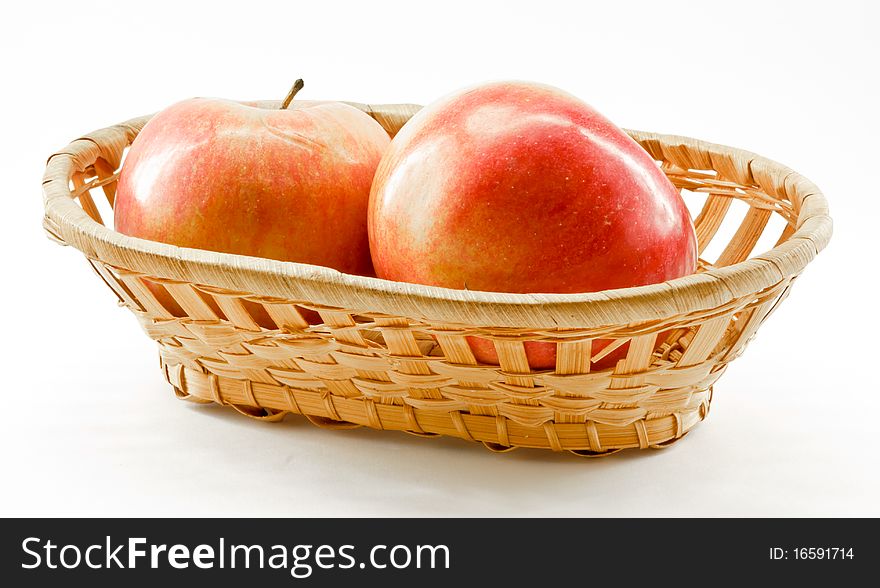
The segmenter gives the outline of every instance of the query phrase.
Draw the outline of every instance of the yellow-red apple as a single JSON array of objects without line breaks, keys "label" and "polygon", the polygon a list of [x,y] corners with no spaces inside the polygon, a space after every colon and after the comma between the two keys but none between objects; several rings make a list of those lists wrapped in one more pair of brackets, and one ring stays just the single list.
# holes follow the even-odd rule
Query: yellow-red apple
[{"label": "yellow-red apple", "polygon": [[[367,208],[371,183],[377,164],[391,141],[382,127],[368,115],[349,105],[336,102],[295,101],[284,109],[270,109],[227,100],[198,98],[180,102],[158,113],[146,124],[133,143],[120,174],[114,210],[115,229],[127,235],[180,246],[327,266],[347,273],[373,275],[367,233]],[[180,310],[167,296],[162,301],[172,311]]]},{"label": "yellow-red apple", "polygon": [[[499,82],[459,91],[421,110],[399,131],[378,167],[371,194],[369,225],[372,259],[379,278],[469,290],[521,293],[579,293],[656,283],[695,272],[697,253],[694,227],[682,198],[649,155],[635,141],[584,102],[554,87],[522,82]],[[556,359],[556,344],[531,341],[525,347],[531,368],[553,369]],[[487,364],[499,362],[493,343],[485,339],[470,338],[476,359]],[[596,367],[606,367],[626,351],[618,349]],[[596,340],[594,354],[609,344],[608,340]]]}]

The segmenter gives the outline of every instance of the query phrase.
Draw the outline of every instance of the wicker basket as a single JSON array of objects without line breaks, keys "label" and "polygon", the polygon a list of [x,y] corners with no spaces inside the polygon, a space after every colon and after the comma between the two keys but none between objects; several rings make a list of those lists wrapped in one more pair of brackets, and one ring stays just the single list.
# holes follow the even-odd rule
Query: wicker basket
[{"label": "wicker basket", "polygon": [[[327,268],[183,248],[127,237],[105,227],[94,199],[101,191],[112,206],[118,169],[125,150],[149,118],[142,117],[81,137],[49,159],[44,179],[45,230],[52,239],[82,250],[91,266],[159,346],[161,369],[179,398],[227,405],[252,418],[275,421],[296,412],[318,425],[341,428],[363,425],[426,436],[449,435],[483,443],[493,451],[524,447],[566,450],[583,455],[603,455],[625,448],[663,447],[681,438],[707,414],[714,384],[788,292],[794,279],[828,242],[832,226],[824,196],[811,182],[790,169],[752,153],[682,137],[630,131],[677,186],[705,199],[695,224],[702,255],[736,199],[748,203],[748,213],[713,264],[701,259],[698,274],[655,285],[578,295],[489,293],[443,289],[348,275]],[[558,343],[556,370],[530,371],[522,343],[538,340]],[[419,107],[411,105],[358,106],[376,118],[392,136]],[[614,369],[591,370],[591,339],[616,339],[602,354],[629,342],[628,352]],[[474,334],[494,340],[501,366],[477,364],[465,338]],[[774,213],[785,220],[773,249],[748,258]],[[185,316],[174,316],[155,297],[149,283],[159,284],[180,304]],[[263,306],[277,328],[260,328],[247,301]],[[300,310],[317,310],[324,324],[309,326]]]}]

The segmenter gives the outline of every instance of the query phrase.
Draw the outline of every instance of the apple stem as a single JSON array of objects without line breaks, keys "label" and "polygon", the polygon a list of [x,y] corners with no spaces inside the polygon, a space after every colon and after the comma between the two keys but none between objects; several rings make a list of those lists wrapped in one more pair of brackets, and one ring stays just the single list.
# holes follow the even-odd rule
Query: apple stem
[{"label": "apple stem", "polygon": [[297,79],[292,86],[289,91],[287,95],[283,101],[280,107],[281,110],[287,109],[297,93],[304,87],[304,83],[302,79]]}]

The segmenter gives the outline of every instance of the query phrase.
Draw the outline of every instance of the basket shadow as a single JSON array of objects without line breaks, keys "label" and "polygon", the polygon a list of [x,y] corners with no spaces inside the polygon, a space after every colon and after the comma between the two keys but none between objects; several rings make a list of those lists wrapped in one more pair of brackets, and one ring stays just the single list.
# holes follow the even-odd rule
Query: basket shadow
[{"label": "basket shadow", "polygon": [[424,516],[459,515],[477,514],[483,516],[506,514],[531,502],[537,504],[551,496],[558,500],[583,499],[585,487],[600,494],[612,494],[619,491],[614,472],[632,472],[633,461],[651,460],[675,450],[627,450],[602,458],[584,458],[565,452],[522,448],[498,455],[475,443],[449,437],[421,438],[398,431],[381,431],[364,427],[341,431],[326,431],[312,425],[301,415],[289,415],[281,422],[270,423],[258,422],[216,405],[192,407],[194,417],[220,420],[233,430],[258,434],[263,431],[272,436],[273,444],[290,442],[292,457],[279,467],[276,462],[272,475],[276,483],[295,485],[302,480],[302,472],[295,464],[304,452],[319,446],[322,460],[333,470],[326,475],[337,483],[328,485],[327,492],[339,499],[350,499],[358,503],[367,515],[374,507],[386,512],[389,496],[386,492],[372,494],[367,490],[353,497],[351,490],[352,485],[367,489],[395,486],[393,494],[396,506],[401,514],[416,512]]}]

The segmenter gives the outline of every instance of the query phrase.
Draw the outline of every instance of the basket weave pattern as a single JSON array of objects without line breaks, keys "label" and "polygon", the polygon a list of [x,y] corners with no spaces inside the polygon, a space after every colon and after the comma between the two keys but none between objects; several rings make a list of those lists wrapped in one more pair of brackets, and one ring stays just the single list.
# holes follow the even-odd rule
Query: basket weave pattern
[{"label": "basket weave pattern", "polygon": [[[754,154],[686,138],[629,132],[659,163],[675,185],[706,197],[695,223],[701,254],[714,238],[734,199],[746,202],[750,209],[716,261],[701,260],[699,273],[663,284],[583,295],[514,295],[447,290],[345,275],[325,268],[180,248],[126,237],[105,228],[94,197],[106,197],[112,207],[116,178],[124,152],[148,116],[89,134],[50,158],[43,183],[46,206],[44,227],[50,238],[83,251],[92,267],[159,347],[162,371],[179,398],[228,405],[250,417],[278,421],[288,413],[303,414],[316,425],[343,428],[362,425],[428,436],[449,435],[483,443],[493,451],[528,446],[597,456],[625,448],[661,447],[678,440],[707,415],[713,385],[788,292],[795,277],[829,240],[832,227],[824,197],[812,183],[793,171]],[[557,344],[556,370],[530,371],[523,344],[527,341],[551,341]],[[359,104],[393,135],[417,108],[407,105],[372,107]],[[774,249],[748,259],[774,213],[784,218],[785,226]],[[501,365],[477,365],[466,337],[479,336],[493,340]],[[592,364],[624,343],[630,347],[613,369],[591,370]],[[154,296],[161,287],[184,309],[177,317]],[[591,358],[591,342],[599,337],[616,343]],[[273,323],[269,329],[255,318],[254,304],[262,307]],[[322,324],[309,324],[301,310],[318,311]]]}]

